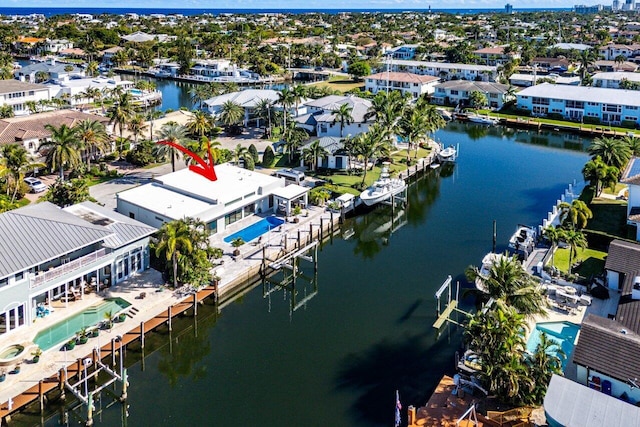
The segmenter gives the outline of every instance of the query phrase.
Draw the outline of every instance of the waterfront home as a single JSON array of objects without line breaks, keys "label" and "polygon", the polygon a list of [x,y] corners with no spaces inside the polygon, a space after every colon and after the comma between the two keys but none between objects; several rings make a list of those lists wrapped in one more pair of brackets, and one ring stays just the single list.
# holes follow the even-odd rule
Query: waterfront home
[{"label": "waterfront home", "polygon": [[108,90],[112,90],[119,86],[126,91],[134,88],[134,81],[121,80],[120,76],[114,76],[109,78],[102,76],[95,77],[74,79],[63,79],[54,81],[52,84],[47,84],[52,93],[52,97],[64,99],[72,106],[80,105],[89,103],[94,101],[81,95],[89,88],[94,88],[98,89],[104,93]]},{"label": "waterfront home", "polygon": [[[303,104],[307,108],[307,112],[313,115],[316,122],[316,133],[318,137],[329,136],[342,137],[349,134],[354,135],[368,131],[369,126],[374,120],[365,117],[371,107],[371,101],[352,95],[331,95],[317,99],[309,101]],[[340,123],[336,121],[335,114],[342,104],[347,104],[351,109],[351,123],[345,123],[342,129]]]},{"label": "waterfront home", "polygon": [[124,48],[119,46],[115,46],[104,50],[98,53],[102,56],[102,62],[103,64],[112,65],[113,61],[113,57],[120,51],[125,49]]},{"label": "waterfront home", "polygon": [[474,55],[478,56],[480,62],[486,64],[484,65],[493,66],[502,65],[515,59],[520,59],[520,54],[516,51],[505,53],[505,46],[496,46],[494,47],[489,47],[478,49],[472,52]]},{"label": "waterfront home", "polygon": [[244,169],[228,164],[215,165],[217,180],[212,181],[188,169],[175,172],[156,178],[152,182],[117,194],[117,211],[125,215],[157,228],[161,227],[164,223],[185,218],[197,218],[205,223],[211,234],[221,233],[231,224],[256,214],[265,214],[275,212],[279,206],[287,206],[286,214],[290,213],[291,204],[297,202],[306,205],[308,188],[298,186],[301,192],[283,197],[280,192],[285,188],[286,183],[283,179]]},{"label": "waterfront home", "polygon": [[[435,76],[445,80],[457,79],[470,80],[495,81],[498,74],[497,67],[493,66],[455,63],[406,60],[394,60],[389,62],[389,70],[395,72],[409,72],[414,74]],[[380,71],[385,71],[383,67]]]},{"label": "waterfront home", "polygon": [[[272,105],[276,104],[279,98],[277,91],[269,89],[248,89],[246,90],[228,93],[213,97],[202,102],[203,109],[209,112],[212,116],[217,117],[220,113],[224,104],[229,101],[240,106],[244,109],[244,114],[243,125],[247,127],[250,121],[257,120],[255,112],[255,108],[264,100],[268,100]],[[290,108],[290,113],[293,111]]]},{"label": "waterfront home", "polygon": [[320,147],[324,148],[327,156],[319,157],[316,161],[318,166],[324,168],[340,170],[344,170],[349,168],[349,157],[344,149],[344,145],[343,138],[332,136],[326,136],[319,138],[313,138],[299,148],[301,152],[306,148],[310,147],[315,141],[319,142]]},{"label": "waterfront home", "polygon": [[56,54],[64,50],[71,49],[74,47],[73,42],[65,39],[46,39],[45,41],[40,43],[40,45],[37,50],[39,55]]},{"label": "waterfront home", "polygon": [[156,229],[90,202],[86,202],[63,209],[48,202],[43,202],[0,214],[0,336],[35,322],[38,305],[48,305],[57,300],[67,305],[70,301],[83,298],[84,292],[95,291],[119,282],[149,267],[149,237]]},{"label": "waterfront home", "polygon": [[31,53],[35,53],[36,46],[43,42],[46,39],[33,37],[24,36],[19,38],[14,44],[14,48],[18,51],[25,51]]},{"label": "waterfront home", "polygon": [[549,73],[552,72],[559,73],[566,72],[571,64],[569,60],[563,57],[554,58],[542,57],[534,57],[531,61],[535,66],[538,71]]},{"label": "waterfront home", "polygon": [[640,334],[615,320],[589,314],[582,322],[578,341],[574,349],[573,360],[577,367],[576,381],[593,389],[633,404],[640,401],[640,390],[637,385],[640,378],[640,366],[637,362],[637,356],[640,352]]},{"label": "waterfront home", "polygon": [[405,72],[380,72],[382,73],[373,74],[365,77],[365,90],[375,94],[381,91],[392,90],[400,91],[403,95],[408,93],[412,99],[416,99],[424,94],[432,94],[435,90],[435,85],[441,80],[436,76],[421,75]]},{"label": "waterfront home", "polygon": [[615,61],[616,57],[622,56],[627,59],[640,56],[640,44],[635,43],[631,44],[623,44],[609,43],[599,48],[598,52],[599,56],[607,60]]},{"label": "waterfront home", "polygon": [[614,125],[619,125],[623,122],[634,123],[640,123],[640,98],[638,91],[578,86],[563,86],[561,91],[556,85],[544,83],[524,89],[516,94],[518,108],[530,111],[535,116],[545,116],[551,113],[562,115],[565,119],[580,121],[586,118],[595,119],[602,123]]},{"label": "waterfront home", "polygon": [[96,120],[104,124],[107,128],[107,132],[110,133],[112,127],[108,125],[109,119],[105,117],[72,110],[57,110],[29,115],[4,119],[0,119],[0,145],[17,143],[23,146],[31,156],[40,156],[39,150],[41,143],[49,139],[52,133],[45,126],[49,124],[55,127],[59,127],[63,124],[72,127],[81,121],[86,120]]},{"label": "waterfront home", "polygon": [[515,73],[510,76],[509,81],[512,86],[529,87],[534,85],[544,79],[546,81],[551,80],[558,85],[572,85],[576,86],[580,85],[581,81],[580,76],[565,77],[554,74],[543,75],[537,74],[525,74]]},{"label": "waterfront home", "polygon": [[622,83],[625,81],[639,85],[640,85],[640,73],[620,72],[605,72],[601,73],[597,73],[592,76],[592,86],[606,88],[619,89]]},{"label": "waterfront home", "polygon": [[246,69],[240,68],[226,59],[208,59],[206,60],[194,60],[195,64],[190,68],[190,74],[196,76],[201,77],[208,81],[227,82],[243,83],[260,82],[260,76]]},{"label": "waterfront home", "polygon": [[452,105],[469,106],[469,99],[472,92],[479,92],[486,96],[488,104],[491,108],[500,109],[508,99],[505,99],[509,89],[508,85],[498,83],[475,81],[454,80],[436,84],[433,98],[434,102],[441,105]]},{"label": "waterfront home", "polygon": [[621,182],[628,185],[627,221],[629,225],[636,226],[636,240],[640,241],[640,158],[636,157],[632,157],[626,167],[622,174]]},{"label": "waterfront home", "polygon": [[60,80],[65,78],[78,77],[85,77],[85,70],[75,65],[60,63],[53,58],[45,62],[39,62],[24,66],[14,72],[15,79],[22,81],[33,83],[50,79],[55,80]]},{"label": "waterfront home", "polygon": [[28,83],[15,80],[0,80],[0,105],[10,105],[16,116],[25,115],[29,113],[26,103],[31,101],[36,102],[45,101],[49,101],[52,97],[51,89],[44,85],[32,83]]}]

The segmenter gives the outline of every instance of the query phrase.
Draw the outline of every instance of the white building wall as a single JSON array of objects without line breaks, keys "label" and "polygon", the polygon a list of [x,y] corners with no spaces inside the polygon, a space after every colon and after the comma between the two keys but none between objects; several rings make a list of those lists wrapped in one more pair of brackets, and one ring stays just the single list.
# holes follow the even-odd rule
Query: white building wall
[{"label": "white building wall", "polygon": [[52,96],[49,88],[42,88],[44,89],[19,91],[18,92],[8,93],[0,95],[0,105],[10,105],[13,109],[16,116],[28,114],[28,109],[25,104],[30,101],[38,102],[42,100],[50,100]]},{"label": "white building wall", "polygon": [[[328,136],[341,137],[340,127],[340,123],[323,122],[318,124],[317,129],[317,136],[321,137]],[[342,136],[352,135],[352,136],[360,134],[368,131],[369,123],[351,123],[353,124],[346,125],[343,129]]]}]

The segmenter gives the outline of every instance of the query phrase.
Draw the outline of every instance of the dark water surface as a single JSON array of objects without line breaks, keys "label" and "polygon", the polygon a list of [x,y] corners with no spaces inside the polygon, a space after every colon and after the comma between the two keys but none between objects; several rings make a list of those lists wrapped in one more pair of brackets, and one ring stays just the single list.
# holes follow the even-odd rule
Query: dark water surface
[{"label": "dark water surface", "polygon": [[[170,347],[168,332],[153,333],[149,338],[143,372],[139,352],[132,348],[127,355],[131,365],[127,424],[131,426],[251,425],[272,426],[388,426],[393,424],[395,389],[399,389],[403,406],[424,404],[441,376],[452,371],[454,352],[460,343],[460,331],[445,332],[437,341],[432,326],[436,309],[434,293],[449,273],[458,279],[469,264],[478,264],[492,244],[492,221],[497,219],[499,247],[504,247],[518,223],[538,224],[570,182],[581,177],[580,171],[587,158],[583,152],[564,149],[586,146],[589,141],[556,134],[550,139],[543,135],[451,124],[436,137],[445,144],[460,144],[459,160],[453,169],[432,173],[409,188],[409,206],[404,214],[396,213],[395,224],[406,224],[390,234],[390,212],[384,208],[350,220],[342,227],[353,235],[347,241],[338,236],[320,250],[316,296],[300,309],[290,313],[290,294],[278,289],[264,299],[262,284],[216,315],[211,305],[202,306],[198,319],[184,318],[177,322]],[[117,403],[96,418],[97,425],[122,425],[122,405]],[[301,278],[296,289],[297,302],[314,291],[313,286]],[[57,425],[59,417],[54,416],[46,425]],[[313,277],[313,272],[306,267],[305,274]]]}]

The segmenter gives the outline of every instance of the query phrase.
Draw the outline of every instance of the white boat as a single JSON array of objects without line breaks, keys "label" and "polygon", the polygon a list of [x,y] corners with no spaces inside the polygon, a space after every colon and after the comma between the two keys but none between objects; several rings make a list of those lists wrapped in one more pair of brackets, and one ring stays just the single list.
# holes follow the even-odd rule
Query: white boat
[{"label": "white boat", "polygon": [[456,148],[452,146],[449,146],[439,151],[437,154],[438,159],[440,163],[447,162],[453,162],[456,160],[457,152]]},{"label": "white boat", "polygon": [[154,72],[154,76],[157,78],[166,78],[171,76],[171,74],[169,71],[163,70],[158,70]]},{"label": "white boat", "polygon": [[511,237],[509,241],[509,247],[517,251],[523,251],[530,252],[535,245],[537,234],[536,229],[533,227],[525,225],[518,225],[516,231]]},{"label": "white boat", "polygon": [[476,278],[475,283],[476,288],[481,291],[487,293],[487,291],[482,280],[484,278],[488,278],[491,269],[493,265],[501,259],[509,257],[507,255],[490,252],[483,257],[481,267],[479,271],[481,277]]},{"label": "white boat", "polygon": [[401,192],[406,188],[406,184],[404,180],[390,177],[389,170],[390,162],[384,162],[379,179],[361,193],[360,198],[365,205],[370,206],[374,205],[380,202],[384,201]]},{"label": "white boat", "polygon": [[488,116],[474,115],[468,115],[468,120],[473,123],[481,124],[494,125],[498,124],[498,120],[494,118]]}]

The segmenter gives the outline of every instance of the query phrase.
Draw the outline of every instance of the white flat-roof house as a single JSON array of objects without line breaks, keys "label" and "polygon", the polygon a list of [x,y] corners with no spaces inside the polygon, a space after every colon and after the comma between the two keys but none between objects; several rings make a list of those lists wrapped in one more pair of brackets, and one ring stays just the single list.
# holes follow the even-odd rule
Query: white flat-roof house
[{"label": "white flat-roof house", "polygon": [[[312,114],[317,124],[316,133],[318,137],[331,136],[342,137],[349,134],[356,135],[368,131],[369,125],[373,122],[372,119],[365,119],[365,117],[371,107],[371,101],[351,95],[346,96],[340,95],[331,95],[310,101],[304,104],[307,108],[307,112]],[[338,110],[342,104],[348,104],[351,108],[352,123],[346,124],[342,130],[340,123],[335,121],[335,116],[334,111]]]},{"label": "white flat-roof house", "polygon": [[640,73],[634,73],[626,72],[620,71],[622,72],[609,72],[597,73],[592,76],[592,86],[606,88],[619,89],[621,84],[625,80],[632,83],[640,84]]},{"label": "white flat-roof house", "polygon": [[10,333],[36,320],[38,306],[60,300],[66,305],[70,300],[81,299],[86,292],[118,283],[139,272],[149,268],[149,237],[156,229],[90,202],[86,202],[61,209],[47,201],[0,214],[0,335]]},{"label": "white flat-roof house", "polygon": [[226,59],[201,59],[195,61],[194,65],[190,70],[190,74],[201,77],[208,81],[226,82],[247,83],[256,82],[260,81],[260,76],[246,69],[241,68]]},{"label": "white flat-roof house", "polygon": [[65,99],[72,106],[89,103],[93,100],[78,96],[84,92],[89,88],[96,88],[102,91],[106,89],[113,89],[120,86],[125,91],[134,87],[134,82],[127,80],[121,80],[120,76],[115,76],[108,78],[99,76],[97,77],[75,79],[68,79],[56,80],[54,84],[46,85],[52,89],[52,97]]},{"label": "white flat-roof house", "polygon": [[388,63],[390,71],[399,72],[408,72],[420,75],[428,75],[438,77],[444,80],[459,79],[470,80],[495,81],[498,73],[496,66],[480,65],[455,63],[435,62],[408,60],[393,60]]},{"label": "white flat-roof house", "polygon": [[534,116],[544,116],[550,113],[560,114],[568,119],[579,121],[587,117],[597,119],[603,123],[618,125],[624,121],[629,122],[640,123],[640,97],[638,91],[580,86],[558,86],[546,83],[526,88],[516,94],[518,108],[529,110]]},{"label": "white flat-roof house", "polygon": [[[227,226],[255,214],[265,214],[276,210],[280,201],[273,196],[275,191],[286,186],[285,180],[260,173],[251,171],[227,164],[215,165],[217,180],[212,181],[190,170],[186,169],[155,178],[153,182],[117,194],[117,211],[125,215],[157,228],[161,227],[164,223],[189,217],[198,219],[204,222],[212,234],[223,232]],[[303,199],[307,203],[307,192],[295,199]]]},{"label": "white flat-roof house", "polygon": [[457,80],[453,80],[437,84],[433,98],[435,103],[443,105],[458,105],[465,106],[469,105],[469,99],[472,92],[479,92],[485,95],[491,108],[495,108],[500,109],[508,99],[505,98],[510,86],[504,84],[488,82]]},{"label": "white flat-roof house", "polygon": [[30,101],[38,102],[44,100],[49,101],[52,97],[50,88],[44,85],[32,83],[28,83],[15,80],[0,80],[0,105],[7,105],[11,106],[16,116],[25,115],[29,112],[25,104]]},{"label": "white flat-roof house", "polygon": [[440,81],[439,77],[425,75],[421,75],[405,72],[380,72],[382,73],[373,74],[365,77],[365,90],[375,94],[380,91],[393,90],[399,91],[403,94],[409,94],[414,100],[424,94],[430,94],[434,93],[436,84]]}]

